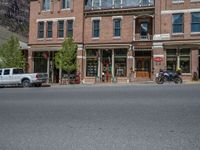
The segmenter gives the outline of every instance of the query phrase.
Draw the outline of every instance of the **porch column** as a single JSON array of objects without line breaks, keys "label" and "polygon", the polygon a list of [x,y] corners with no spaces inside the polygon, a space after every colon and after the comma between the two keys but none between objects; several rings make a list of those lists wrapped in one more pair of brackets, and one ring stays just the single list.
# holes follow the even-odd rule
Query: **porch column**
[{"label": "porch column", "polygon": [[50,52],[48,50],[48,54],[47,65],[47,76],[48,78],[47,83],[49,83],[49,79],[50,75],[49,76],[50,68]]},{"label": "porch column", "polygon": [[33,58],[33,52],[30,48],[28,51],[28,71],[29,73],[33,72],[34,65]]},{"label": "porch column", "polygon": [[136,16],[133,16],[133,41],[135,41],[135,32],[136,20]]},{"label": "porch column", "polygon": [[100,56],[101,52],[100,54],[100,49],[98,49],[98,76],[100,80],[101,76],[101,54]]},{"label": "porch column", "polygon": [[114,49],[112,49],[112,77],[114,77]]}]

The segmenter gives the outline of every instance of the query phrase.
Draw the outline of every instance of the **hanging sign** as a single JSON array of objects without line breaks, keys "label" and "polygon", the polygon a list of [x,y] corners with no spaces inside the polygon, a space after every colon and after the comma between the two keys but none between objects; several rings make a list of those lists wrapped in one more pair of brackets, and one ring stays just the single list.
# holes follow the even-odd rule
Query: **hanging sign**
[{"label": "hanging sign", "polygon": [[152,59],[156,62],[160,62],[164,59],[161,57],[155,57]]}]

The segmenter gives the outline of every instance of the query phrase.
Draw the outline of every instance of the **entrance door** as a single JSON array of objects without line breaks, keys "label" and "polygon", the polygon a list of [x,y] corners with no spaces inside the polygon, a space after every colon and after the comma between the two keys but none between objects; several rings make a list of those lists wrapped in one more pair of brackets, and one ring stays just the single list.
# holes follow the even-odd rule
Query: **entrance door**
[{"label": "entrance door", "polygon": [[104,50],[102,56],[102,82],[111,82],[112,72],[112,50]]},{"label": "entrance door", "polygon": [[150,78],[151,76],[151,58],[147,57],[139,57],[141,58],[136,58],[136,77],[146,78]]}]

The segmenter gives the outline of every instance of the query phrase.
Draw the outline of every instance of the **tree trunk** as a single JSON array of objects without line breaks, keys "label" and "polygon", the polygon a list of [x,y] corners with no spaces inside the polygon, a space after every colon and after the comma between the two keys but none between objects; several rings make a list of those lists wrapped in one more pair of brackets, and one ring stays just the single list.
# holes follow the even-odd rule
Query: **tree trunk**
[{"label": "tree trunk", "polygon": [[59,71],[59,84],[62,84],[62,70],[60,66]]}]

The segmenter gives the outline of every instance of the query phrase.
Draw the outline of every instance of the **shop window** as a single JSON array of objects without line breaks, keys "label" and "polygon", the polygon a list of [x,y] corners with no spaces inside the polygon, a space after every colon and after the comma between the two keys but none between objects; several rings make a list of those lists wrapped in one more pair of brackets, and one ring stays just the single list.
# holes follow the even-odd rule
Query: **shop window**
[{"label": "shop window", "polygon": [[120,37],[121,35],[121,19],[115,19],[113,20],[114,26],[114,37]]},{"label": "shop window", "polygon": [[183,14],[173,14],[172,19],[172,24],[173,28],[172,26],[172,32],[175,33],[183,33],[183,28],[184,30],[183,25]]},{"label": "shop window", "polygon": [[191,14],[192,16],[191,28],[191,32],[200,32],[200,12],[196,13],[193,13]]},{"label": "shop window", "polygon": [[44,22],[38,22],[38,38],[44,38]]},{"label": "shop window", "polygon": [[115,76],[120,77],[126,77],[127,75],[127,50],[121,49],[117,49],[119,50],[115,50],[114,57],[114,66]]},{"label": "shop window", "polygon": [[167,50],[167,70],[175,72],[178,68],[181,68],[182,69],[182,73],[190,73],[190,49],[182,49],[178,50],[174,49],[169,49],[171,50]]},{"label": "shop window", "polygon": [[86,55],[87,59],[86,57],[86,76],[89,77],[93,77],[97,76],[98,70],[98,62],[97,55],[98,51],[96,50],[87,50]]}]

